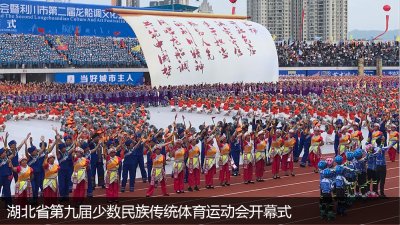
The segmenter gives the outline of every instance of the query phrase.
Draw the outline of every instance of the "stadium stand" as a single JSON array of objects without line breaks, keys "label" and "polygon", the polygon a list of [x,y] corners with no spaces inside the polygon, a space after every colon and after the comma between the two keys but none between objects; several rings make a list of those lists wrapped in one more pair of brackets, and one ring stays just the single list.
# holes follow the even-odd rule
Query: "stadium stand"
[{"label": "stadium stand", "polygon": [[140,48],[137,48],[139,43],[136,38],[106,38],[87,36],[57,36],[47,35],[43,36],[33,35],[22,35],[0,34],[0,68],[62,68],[66,67],[89,68],[131,68],[146,67],[146,63]]},{"label": "stadium stand", "polygon": [[[43,36],[35,35],[26,35],[0,34],[0,68],[63,68],[67,67],[86,68],[136,68],[147,67],[145,60],[137,38],[96,37],[90,36],[61,36],[47,35]],[[282,67],[330,67],[357,66],[358,58],[364,57],[364,66],[375,66],[377,57],[381,57],[383,61],[383,66],[395,66],[399,65],[399,42],[384,42],[380,43],[360,42],[340,43],[334,44],[317,41],[312,43],[302,42],[296,42],[290,43],[285,42],[277,43],[277,50],[279,58],[279,65]]]},{"label": "stadium stand", "polygon": [[337,67],[348,66],[357,66],[359,57],[364,57],[364,66],[375,66],[377,57],[381,57],[383,62],[383,66],[399,66],[399,42],[383,42],[379,43],[361,42],[357,42],[333,44],[319,41],[313,43],[299,42],[294,42],[290,44],[283,42],[277,45],[277,49],[279,60],[279,65],[282,67],[292,67],[294,66],[299,67],[308,66],[319,67],[324,66],[328,67],[333,66]]}]

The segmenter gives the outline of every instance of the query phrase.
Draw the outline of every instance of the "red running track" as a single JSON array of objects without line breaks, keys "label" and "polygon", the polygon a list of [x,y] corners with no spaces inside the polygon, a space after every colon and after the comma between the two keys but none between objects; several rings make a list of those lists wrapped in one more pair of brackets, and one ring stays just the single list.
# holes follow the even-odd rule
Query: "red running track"
[{"label": "red running track", "polygon": [[[201,175],[201,187],[200,191],[190,192],[186,191],[188,186],[185,183],[185,193],[181,194],[176,194],[173,190],[173,178],[167,174],[167,190],[170,196],[189,197],[319,197],[319,174],[313,173],[313,168],[309,167],[303,168],[299,167],[297,162],[294,168],[294,172],[297,176],[284,176],[282,172],[280,173],[281,179],[272,179],[271,166],[267,166],[264,175],[265,182],[256,182],[253,184],[243,184],[242,167],[241,170],[241,175],[236,177],[231,176],[230,186],[225,187],[219,186],[218,175],[218,171],[214,178],[214,189],[205,189],[204,175]],[[391,162],[387,159],[387,173],[385,187],[385,194],[389,197],[399,197],[399,161]],[[127,191],[118,195],[121,197],[145,197],[148,186],[148,183],[144,183],[140,180],[136,180],[134,193]],[[97,188],[94,192],[94,197],[105,197],[105,190]],[[156,188],[154,197],[161,196],[161,187]]]}]

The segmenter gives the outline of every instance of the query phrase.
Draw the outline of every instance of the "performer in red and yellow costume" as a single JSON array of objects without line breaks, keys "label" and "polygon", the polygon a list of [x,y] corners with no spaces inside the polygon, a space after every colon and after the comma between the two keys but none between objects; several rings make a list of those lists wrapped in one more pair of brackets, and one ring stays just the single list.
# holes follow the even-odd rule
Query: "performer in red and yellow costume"
[{"label": "performer in red and yellow costume", "polygon": [[314,133],[311,138],[311,145],[309,151],[309,158],[311,167],[314,167],[314,172],[317,173],[318,173],[318,164],[320,160],[321,156],[321,149],[320,147],[324,145],[323,137],[321,135],[321,129],[317,126],[315,127],[314,128]]},{"label": "performer in red and yellow costume", "polygon": [[175,139],[175,145],[173,150],[170,155],[174,157],[173,171],[174,181],[174,190],[177,194],[184,193],[184,171],[185,167],[184,160],[186,152],[186,149],[182,147],[183,142],[181,139],[177,139],[176,141]]},{"label": "performer in red and yellow costume", "polygon": [[188,191],[193,191],[193,186],[195,191],[199,191],[200,179],[200,158],[199,160],[200,154],[200,150],[198,146],[196,145],[198,140],[194,137],[190,137],[189,140],[188,155],[187,166],[189,174],[188,175],[188,180],[189,186]]},{"label": "performer in red and yellow costume", "polygon": [[82,202],[85,197],[86,197],[88,180],[87,171],[89,168],[90,164],[89,160],[84,157],[83,158],[84,151],[82,148],[78,147],[75,149],[75,153],[73,161],[73,170],[72,179],[71,177],[73,184],[73,196],[74,200],[78,202]]},{"label": "performer in red and yellow costume", "polygon": [[354,151],[355,150],[359,148],[361,148],[361,143],[363,139],[363,136],[361,130],[360,131],[358,123],[354,123],[353,126],[353,132],[351,133],[351,137],[350,150]]},{"label": "performer in red and yellow costume", "polygon": [[261,182],[263,182],[264,181],[263,177],[265,164],[266,153],[267,141],[265,137],[265,132],[262,130],[257,133],[257,137],[255,141],[255,167],[256,181]]},{"label": "performer in red and yellow costume", "polygon": [[245,184],[254,183],[252,180],[253,176],[254,158],[252,154],[254,145],[253,141],[251,139],[251,134],[248,132],[247,131],[244,135],[243,148],[243,163],[244,171],[243,176],[244,182]]},{"label": "performer in red and yellow costume", "polygon": [[388,153],[390,161],[394,162],[396,157],[396,150],[398,153],[399,143],[399,133],[395,124],[393,124],[391,125],[391,129],[389,132],[389,148]]},{"label": "performer in red and yellow costume", "polygon": [[339,139],[339,149],[338,154],[342,156],[343,158],[343,163],[346,162],[346,151],[350,150],[349,149],[351,136],[350,135],[347,131],[347,127],[345,126],[340,130]]},{"label": "performer in red and yellow costume", "polygon": [[114,202],[118,201],[119,183],[119,179],[120,179],[119,175],[118,170],[121,165],[122,160],[120,157],[116,156],[116,148],[112,147],[108,149],[108,154],[106,157],[106,174],[105,178],[106,192],[106,196],[109,202]]},{"label": "performer in red and yellow costume", "polygon": [[51,198],[57,198],[58,196],[58,179],[57,181],[58,173],[60,167],[57,163],[53,162],[55,161],[55,155],[51,153],[46,156],[47,160],[46,158],[43,163],[43,167],[45,172],[45,175],[43,183],[43,196],[45,199],[48,198],[53,200],[55,200]]},{"label": "performer in red and yellow costume", "polygon": [[289,132],[287,135],[287,136],[284,141],[282,154],[281,165],[282,171],[286,172],[285,173],[285,176],[289,176],[288,170],[290,170],[292,176],[294,176],[293,169],[293,150],[296,143],[296,139],[292,136],[294,136],[294,130],[289,130]]},{"label": "performer in red and yellow costume", "polygon": [[31,181],[33,174],[33,169],[29,166],[27,164],[28,159],[24,156],[19,159],[19,163],[20,165],[16,167],[13,167],[11,161],[9,161],[9,165],[12,169],[14,172],[18,173],[18,179],[15,185],[15,197],[18,198],[23,198],[26,200],[32,197],[32,188]]},{"label": "performer in red and yellow costume", "polygon": [[161,189],[164,196],[169,196],[166,189],[165,172],[164,165],[166,164],[166,160],[164,155],[161,152],[162,147],[158,145],[157,145],[153,147],[152,162],[153,162],[152,166],[151,177],[150,185],[146,193],[146,197],[149,197],[153,195],[155,187],[155,182],[157,182],[161,185]]},{"label": "performer in red and yellow costume", "polygon": [[230,146],[227,142],[227,139],[224,133],[219,139],[219,142],[218,146],[220,150],[219,166],[220,166],[219,180],[221,184],[221,186],[229,186],[230,178],[230,166],[231,162],[230,153]]},{"label": "performer in red and yellow costume", "polygon": [[272,137],[271,147],[269,151],[269,155],[270,155],[272,162],[272,169],[273,179],[275,179],[280,178],[279,173],[279,169],[281,161],[281,157],[283,145],[284,142],[281,136],[282,133],[280,129],[277,129],[275,134]]},{"label": "performer in red and yellow costume", "polygon": [[213,145],[213,143],[214,135],[210,136],[206,139],[205,150],[205,155],[204,168],[206,187],[207,189],[211,189],[214,188],[213,183],[213,177],[216,173],[216,161],[215,157],[216,157],[217,150]]}]

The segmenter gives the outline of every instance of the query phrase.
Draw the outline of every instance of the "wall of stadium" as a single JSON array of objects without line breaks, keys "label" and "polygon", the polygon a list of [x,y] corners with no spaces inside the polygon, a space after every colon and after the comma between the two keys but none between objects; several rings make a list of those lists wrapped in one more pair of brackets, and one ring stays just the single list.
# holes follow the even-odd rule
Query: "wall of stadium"
[{"label": "wall of stadium", "polygon": [[164,85],[176,85],[209,83],[258,82],[276,82],[278,78],[278,60],[276,48],[270,33],[266,28],[259,24],[244,20],[232,19],[183,17],[176,16],[136,15],[123,14],[122,16],[134,30],[141,45],[149,70],[153,86]]},{"label": "wall of stadium", "polygon": [[[150,83],[149,70],[146,68],[138,68],[134,69],[128,68],[102,69],[97,68],[95,69],[82,69],[66,68],[64,69],[0,69],[0,80],[11,80],[23,82],[42,81],[66,83],[68,82],[68,75],[70,75],[69,82],[72,80],[71,75],[74,75],[73,79],[75,83],[109,83],[122,84],[126,81],[130,84],[141,84],[139,83],[131,82],[131,79],[135,81],[142,79],[147,83]],[[279,67],[279,76],[314,76],[318,75],[327,76],[353,76],[358,75],[356,67],[319,67],[321,68],[313,67]],[[384,67],[382,72],[384,76],[400,76],[400,67]],[[365,67],[365,74],[371,76],[376,75],[376,68],[372,67]],[[118,74],[124,74],[124,78],[120,77],[118,83]],[[102,82],[100,82],[100,75],[102,75]],[[141,78],[132,78],[137,75]],[[116,75],[116,80],[111,75]],[[103,75],[107,75],[105,81]],[[94,75],[90,80],[90,75]],[[129,74],[131,74],[131,78],[129,79]]]},{"label": "wall of stadium", "polygon": [[118,15],[114,13],[105,11],[111,6],[79,4],[72,4],[38,1],[0,0],[0,33],[23,34],[37,34],[70,35],[77,33],[82,36],[106,36],[133,37],[136,36],[128,24]]}]

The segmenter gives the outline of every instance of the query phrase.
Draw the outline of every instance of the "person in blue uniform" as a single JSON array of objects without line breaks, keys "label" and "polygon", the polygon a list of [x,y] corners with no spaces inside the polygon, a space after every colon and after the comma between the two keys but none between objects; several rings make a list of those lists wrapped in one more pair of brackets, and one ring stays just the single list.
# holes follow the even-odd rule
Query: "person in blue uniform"
[{"label": "person in blue uniform", "polygon": [[322,219],[325,219],[332,220],[335,218],[335,214],[333,210],[333,203],[332,194],[334,186],[333,182],[328,178],[331,176],[331,170],[327,168],[326,167],[321,174],[323,174],[323,177],[320,182],[320,191],[321,195],[320,206],[320,215]]},{"label": "person in blue uniform", "polygon": [[343,176],[344,168],[342,165],[337,165],[335,169],[336,175],[335,182],[335,186],[337,205],[336,210],[337,208],[337,214],[340,215],[345,216],[346,214],[346,198],[345,191],[348,185],[351,185],[351,183],[347,181],[347,179]]},{"label": "person in blue uniform", "polygon": [[[64,137],[64,140],[67,153],[68,152],[75,149],[75,145],[71,136],[68,135]],[[70,193],[72,193],[72,188],[73,184],[71,179],[68,180],[68,181],[69,194]],[[71,163],[71,167],[68,174],[69,178],[70,178],[72,177],[73,170],[72,165],[72,161]]]},{"label": "person in blue uniform", "polygon": [[334,145],[335,156],[339,155],[338,154],[339,142],[340,137],[339,139],[339,132],[343,126],[343,121],[340,119],[338,119],[335,124],[336,125],[335,128]]},{"label": "person in blue uniform", "polygon": [[303,147],[304,151],[300,165],[300,167],[305,167],[307,162],[309,162],[308,156],[309,154],[309,149],[311,145],[311,140],[312,136],[308,128],[305,128],[303,132],[302,131],[300,141],[299,156]]},{"label": "person in blue uniform", "polygon": [[144,164],[144,143],[147,141],[143,141],[144,136],[143,138],[142,134],[138,133],[136,136],[136,141],[139,143],[141,143],[136,150],[136,151],[133,152],[134,158],[135,156],[134,164],[135,172],[136,172],[138,165],[140,170],[143,183],[146,183],[147,181],[147,173]]},{"label": "person in blue uniform", "polygon": [[239,168],[241,149],[241,139],[242,138],[238,137],[238,132],[235,130],[232,134],[230,138],[231,153],[230,151],[230,153],[235,165],[236,165],[236,168],[232,170],[233,174],[231,175],[235,176],[239,176]]},{"label": "person in blue uniform", "polygon": [[130,192],[134,192],[134,187],[136,175],[136,171],[137,167],[139,164],[139,157],[137,157],[139,153],[140,155],[140,150],[141,148],[142,152],[141,154],[143,158],[143,145],[142,140],[137,140],[139,141],[135,144],[130,138],[129,140],[125,141],[126,150],[124,152],[124,157],[122,175],[121,192],[125,192],[126,182],[127,184],[128,175],[129,173],[129,182]]},{"label": "person in blue uniform", "polygon": [[353,203],[355,199],[355,184],[357,179],[356,170],[354,162],[354,156],[353,152],[349,151],[347,151],[346,154],[346,161],[344,165],[344,169],[345,167],[343,174],[347,181],[348,181],[352,184],[348,186],[347,185],[346,193],[347,199],[346,197],[346,202],[348,206],[351,206]]},{"label": "person in blue uniform", "polygon": [[56,145],[56,152],[58,161],[60,168],[59,172],[58,173],[58,183],[59,187],[58,188],[61,199],[59,200],[63,201],[68,200],[69,192],[69,185],[71,178],[71,172],[73,167],[72,154],[73,150],[71,147],[67,152],[67,149],[65,143],[61,143],[61,141],[58,141],[59,144]]},{"label": "person in blue uniform", "polygon": [[[372,197],[377,197],[378,189],[377,180],[376,169],[376,156],[374,153],[374,147],[371,145],[367,145],[366,149],[367,153],[366,159],[367,163],[367,181],[366,186],[367,196]],[[371,183],[372,185],[372,192],[371,189]]]},{"label": "person in blue uniform", "polygon": [[[12,141],[8,142],[8,149],[6,149],[6,145],[8,137],[9,137],[9,133],[7,131],[4,141],[4,147],[9,158],[12,158],[11,162],[14,168],[15,167],[19,166],[19,158],[18,153],[24,144],[29,138],[31,134],[31,133],[28,134],[25,139],[21,141],[21,142],[17,147],[17,142],[14,140],[10,140]],[[13,171],[13,175],[15,182],[18,180],[18,173],[14,172]]]},{"label": "person in blue uniform", "polygon": [[2,196],[7,206],[11,205],[12,201],[11,196],[11,182],[13,177],[11,168],[9,167],[9,163],[13,158],[13,154],[9,157],[7,157],[7,153],[5,149],[4,148],[0,148],[0,190],[2,190]]},{"label": "person in blue uniform", "polygon": [[96,133],[92,136],[92,139],[89,144],[90,150],[97,149],[91,153],[91,159],[90,163],[91,171],[91,175],[92,189],[95,189],[96,185],[95,181],[96,175],[97,173],[98,187],[100,187],[105,188],[104,179],[104,170],[103,151],[103,147],[101,142],[100,144],[100,134]]},{"label": "person in blue uniform", "polygon": [[[38,150],[35,146],[31,145],[31,147],[28,148],[26,154],[27,159],[28,157],[28,165],[32,168],[34,172],[34,176],[31,182],[32,182],[32,186],[33,202],[37,203],[39,188],[42,192],[44,176],[43,164],[45,153],[44,155],[45,148]],[[32,144],[32,138],[31,140],[31,144]]]},{"label": "person in blue uniform", "polygon": [[376,167],[377,187],[379,184],[379,196],[382,198],[386,198],[386,196],[384,192],[384,188],[385,184],[387,170],[386,166],[386,162],[385,153],[387,152],[387,148],[376,148]]},{"label": "person in blue uniform", "polygon": [[[89,160],[89,163],[91,160],[91,156],[93,152],[97,151],[99,145],[95,148],[91,150],[89,145],[87,142],[83,142],[80,147],[84,150],[84,155],[82,156]],[[93,197],[93,184],[92,180],[89,180],[87,184],[88,184],[87,191],[87,197]],[[91,167],[89,166],[87,169],[87,177],[91,179],[92,175],[91,171]]]},{"label": "person in blue uniform", "polygon": [[363,157],[363,153],[361,149],[356,149],[354,152],[355,162],[355,166],[357,175],[356,194],[357,197],[365,197],[366,191],[366,183],[367,179],[366,166],[366,162],[364,158]]}]

